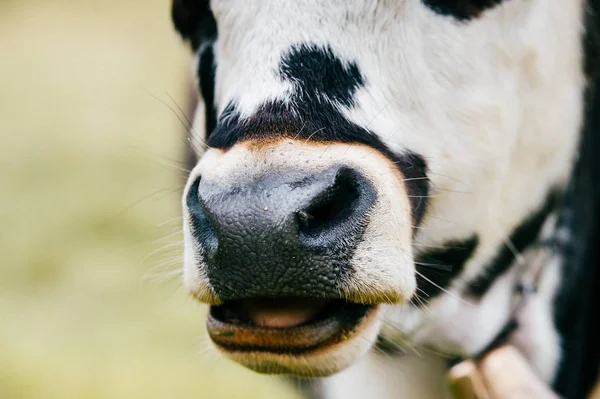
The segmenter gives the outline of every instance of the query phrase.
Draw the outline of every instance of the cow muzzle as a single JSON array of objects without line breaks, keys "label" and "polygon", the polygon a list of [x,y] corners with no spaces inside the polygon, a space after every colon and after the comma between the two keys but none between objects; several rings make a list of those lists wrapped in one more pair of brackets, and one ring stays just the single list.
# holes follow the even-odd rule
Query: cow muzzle
[{"label": "cow muzzle", "polygon": [[392,163],[374,150],[361,146],[335,145],[329,147],[289,141],[269,145],[239,144],[228,150],[209,150],[191,174],[184,198],[186,245],[186,284],[197,298],[211,305],[207,324],[209,335],[217,348],[233,359],[259,372],[327,375],[347,366],[354,358],[368,349],[377,336],[381,304],[402,302],[411,296],[415,288],[411,248],[410,206],[403,189],[401,176]]}]

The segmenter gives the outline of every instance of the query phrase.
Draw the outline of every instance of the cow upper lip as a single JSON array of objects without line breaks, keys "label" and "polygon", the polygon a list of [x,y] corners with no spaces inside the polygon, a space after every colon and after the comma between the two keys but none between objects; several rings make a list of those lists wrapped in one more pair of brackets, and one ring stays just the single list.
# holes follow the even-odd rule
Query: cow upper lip
[{"label": "cow upper lip", "polygon": [[[226,301],[221,305],[211,307],[207,322],[207,329],[212,340],[221,348],[230,351],[245,351],[298,354],[338,343],[349,338],[360,323],[376,306],[372,305],[353,303],[342,299],[328,300],[320,300],[312,298],[300,298],[280,299],[264,300],[253,299],[230,301]],[[293,304],[295,311],[304,303],[317,309],[312,314],[303,312],[300,319],[286,319],[281,323],[261,323],[256,309],[261,310],[261,302],[267,308],[276,309],[275,314],[285,314],[285,309]],[[252,304],[251,308],[255,310],[253,319],[248,312],[248,303]]]}]

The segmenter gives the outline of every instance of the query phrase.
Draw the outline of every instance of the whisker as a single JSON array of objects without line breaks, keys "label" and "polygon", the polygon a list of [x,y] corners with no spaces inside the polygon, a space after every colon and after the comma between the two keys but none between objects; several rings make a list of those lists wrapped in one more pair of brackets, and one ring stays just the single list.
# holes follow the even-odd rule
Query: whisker
[{"label": "whisker", "polygon": [[197,133],[193,127],[193,124],[187,116],[187,113],[182,110],[182,109],[175,99],[165,90],[164,91],[164,92],[171,101],[177,108],[179,111],[181,116],[184,118],[192,132],[196,135]]},{"label": "whisker", "polygon": [[394,99],[392,99],[388,101],[385,106],[380,109],[366,125],[365,127],[367,130],[370,126],[379,115],[388,108],[389,104],[390,105],[397,100]]},{"label": "whisker", "polygon": [[180,249],[183,244],[184,243],[169,243],[155,250],[154,250],[144,257],[139,263],[139,265],[142,265],[147,260],[151,257],[163,251],[176,249],[175,248],[179,245]]},{"label": "whisker", "polygon": [[319,129],[318,129],[312,133],[306,138],[305,142],[308,142],[313,136],[319,132],[324,130],[326,128],[324,127]]},{"label": "whisker", "polygon": [[[174,256],[174,254],[169,254],[169,257],[165,256],[164,259],[158,260],[157,259],[158,264],[157,265],[150,268],[149,271],[152,272],[159,270],[165,271],[165,269],[170,269],[172,266],[181,264],[182,262],[182,257],[177,255],[178,256]],[[178,271],[180,269],[178,268],[177,268]],[[175,270],[176,269],[171,269],[171,270]]]},{"label": "whisker", "polygon": [[173,254],[175,253],[169,253],[171,254],[166,254],[159,259],[153,260],[152,264],[156,264],[150,267],[146,273],[150,274],[168,272],[176,270],[182,270],[183,256],[181,256],[181,253]]},{"label": "whisker", "polygon": [[426,248],[437,249],[465,249],[464,247],[448,245],[433,245],[414,242],[413,241],[413,246],[416,247]]},{"label": "whisker", "polygon": [[293,140],[296,140],[300,135],[304,129],[306,125],[306,122],[304,122],[301,128],[294,137]]},{"label": "whisker", "polygon": [[465,185],[467,185],[468,184],[459,179],[452,176],[442,174],[438,173],[433,173],[435,172],[428,171],[427,173],[428,175],[432,175],[444,177],[455,181]]},{"label": "whisker", "polygon": [[180,166],[186,163],[181,161],[170,159],[160,154],[156,154],[138,147],[130,147],[127,149],[137,151],[136,155],[140,155],[145,157],[153,161],[162,166],[166,166],[185,173],[188,174],[192,171],[182,166]]},{"label": "whisker", "polygon": [[[422,289],[418,287],[417,288],[418,292],[419,291],[426,296],[429,297],[429,294],[425,291]],[[415,294],[416,299],[423,301],[422,300],[424,299],[422,298],[417,294]]]},{"label": "whisker", "polygon": [[[418,356],[422,357],[422,354],[417,351],[415,347],[411,346],[408,341],[403,335],[403,331],[399,328],[386,320],[380,320],[384,323],[391,328],[399,332],[399,335],[394,335],[394,338],[401,340],[403,344],[413,349]],[[418,348],[423,351],[446,359],[452,359],[456,357],[455,355],[443,352],[424,345],[419,345]],[[387,338],[388,343],[398,345],[400,344],[394,342]]]},{"label": "whisker", "polygon": [[319,158],[321,158],[329,148],[330,148],[331,144],[328,144],[324,151],[322,151],[324,152],[320,154]]},{"label": "whisker", "polygon": [[[413,351],[417,356],[422,357],[422,354],[413,346],[409,343],[407,339],[403,336],[404,332],[399,328],[396,326],[392,324],[387,320],[381,318],[380,321],[395,330],[399,332],[401,334],[395,334],[394,337],[400,340],[402,345],[404,345]],[[398,343],[396,343],[388,339],[389,343],[398,345]]]},{"label": "whisker", "polygon": [[519,265],[521,265],[521,266],[525,264],[525,259],[521,253],[518,250],[514,244],[511,240],[507,235],[504,239],[504,242],[511,252]]},{"label": "whisker", "polygon": [[428,198],[434,198],[443,197],[443,195],[406,195],[407,198],[417,198],[421,199]]},{"label": "whisker", "polygon": [[421,273],[417,270],[415,270],[416,275],[417,274],[426,281],[433,285],[437,288],[454,298],[455,298],[461,301],[470,306],[474,306],[475,305],[465,299],[454,293],[453,293],[426,277]]},{"label": "whisker", "polygon": [[453,267],[451,266],[453,265],[437,264],[432,263],[416,262],[417,261],[413,262],[417,265],[433,269],[435,269],[447,272],[452,272]]},{"label": "whisker", "polygon": [[[385,351],[381,348],[379,347],[377,342],[373,342],[365,337],[363,336],[359,336],[365,341],[370,344],[371,348],[372,349],[383,355],[389,359],[390,360],[394,359],[390,356],[390,354]],[[406,353],[406,350],[402,347],[401,347],[396,343],[389,341],[386,340],[386,344],[388,344],[394,348],[394,349],[398,349],[402,351],[404,353]]]},{"label": "whisker", "polygon": [[[429,314],[433,313],[432,312],[429,306],[429,301],[420,296],[419,293],[415,293],[415,299],[418,303],[417,309],[421,311],[423,311]],[[427,293],[422,289],[418,288],[416,289],[429,298],[429,294]]]},{"label": "whisker", "polygon": [[[185,113],[180,109],[183,115],[183,117],[169,104],[155,95],[145,88],[141,88],[154,99],[159,102],[166,106],[177,118],[185,129],[188,135],[188,139],[185,144],[188,145],[188,142],[194,140],[195,137],[199,136],[193,127],[193,126],[187,117],[185,117]],[[194,144],[199,144],[206,149],[210,148],[206,143],[193,141],[189,147],[193,151],[198,152],[199,149]]]},{"label": "whisker", "polygon": [[181,276],[183,274],[183,270],[174,270],[172,271],[156,273],[149,273],[145,274],[142,278],[143,281],[154,279],[160,279],[164,281],[165,280],[170,278],[177,277]]},{"label": "whisker", "polygon": [[153,192],[126,206],[111,217],[109,217],[103,222],[107,224],[112,222],[125,214],[136,206],[154,197],[159,194],[165,194],[157,198],[157,200],[160,200],[171,194],[176,191],[182,190],[184,186],[177,186],[179,187],[166,188],[160,189]]},{"label": "whisker", "polygon": [[[413,178],[405,178],[401,180],[404,182],[410,181],[425,180],[430,180],[426,177],[417,177]],[[394,171],[386,173],[386,174],[393,173]]]},{"label": "whisker", "polygon": [[157,228],[164,227],[169,224],[176,222],[180,222],[183,220],[183,216],[179,216],[172,218],[168,219],[165,221],[156,225]]},{"label": "whisker", "polygon": [[174,232],[166,235],[162,237],[151,241],[151,243],[158,243],[165,240],[177,235],[182,234],[184,233],[179,229]]}]

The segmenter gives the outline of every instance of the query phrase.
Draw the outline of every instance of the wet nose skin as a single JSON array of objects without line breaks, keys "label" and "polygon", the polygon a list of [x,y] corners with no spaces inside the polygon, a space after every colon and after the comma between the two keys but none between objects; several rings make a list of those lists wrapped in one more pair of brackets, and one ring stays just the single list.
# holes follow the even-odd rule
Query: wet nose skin
[{"label": "wet nose skin", "polygon": [[368,222],[368,214],[376,199],[375,189],[368,180],[354,170],[344,167],[333,167],[324,172],[308,176],[272,174],[235,186],[228,186],[222,183],[206,181],[200,177],[192,184],[186,200],[190,216],[192,234],[200,250],[202,263],[212,286],[221,300],[227,300],[254,297],[300,296],[340,298],[340,283],[353,274],[351,258]]}]

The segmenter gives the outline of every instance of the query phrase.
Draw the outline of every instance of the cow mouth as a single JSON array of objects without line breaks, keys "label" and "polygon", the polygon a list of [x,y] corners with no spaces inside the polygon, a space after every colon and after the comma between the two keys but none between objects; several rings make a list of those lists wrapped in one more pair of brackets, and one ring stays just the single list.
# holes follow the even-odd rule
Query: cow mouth
[{"label": "cow mouth", "polygon": [[218,306],[211,306],[207,322],[208,333],[215,344],[223,350],[231,352],[263,352],[277,354],[300,355],[331,346],[351,338],[377,306],[349,302],[342,299],[333,300],[310,298],[253,298],[247,299],[227,301]]}]

